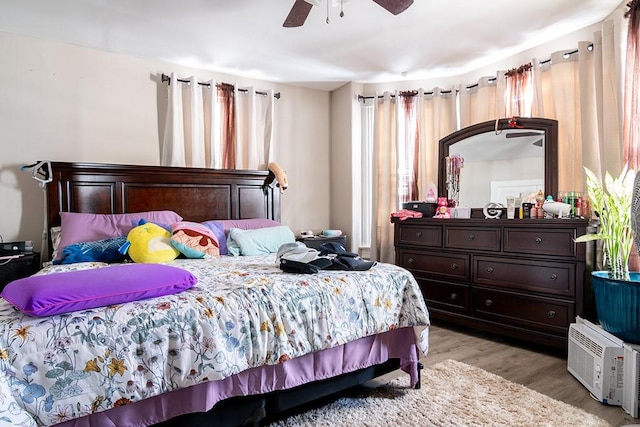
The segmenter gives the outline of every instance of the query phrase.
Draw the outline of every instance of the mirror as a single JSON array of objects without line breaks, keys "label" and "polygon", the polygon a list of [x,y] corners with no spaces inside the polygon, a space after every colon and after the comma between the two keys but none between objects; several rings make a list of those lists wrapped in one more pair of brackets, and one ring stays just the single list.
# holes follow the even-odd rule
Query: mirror
[{"label": "mirror", "polygon": [[495,202],[506,206],[506,196],[517,196],[534,193],[542,189],[545,196],[549,194],[557,196],[557,154],[558,122],[552,119],[540,118],[515,118],[479,123],[457,131],[441,139],[439,143],[439,164],[438,195],[454,198],[455,190],[447,178],[447,157],[458,155],[463,158],[463,166],[459,171],[459,185],[457,198],[459,205],[475,208],[483,207],[486,203]]}]

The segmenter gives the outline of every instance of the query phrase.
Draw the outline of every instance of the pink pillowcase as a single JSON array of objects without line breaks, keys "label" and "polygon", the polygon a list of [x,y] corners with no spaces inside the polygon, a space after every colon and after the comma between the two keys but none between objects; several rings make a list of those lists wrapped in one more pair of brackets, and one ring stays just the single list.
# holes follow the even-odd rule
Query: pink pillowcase
[{"label": "pink pillowcase", "polygon": [[127,235],[132,228],[137,225],[139,220],[141,219],[161,225],[169,225],[182,220],[182,217],[172,211],[149,211],[145,212],[118,214],[100,214],[65,212],[61,212],[61,236],[57,255],[55,259],[59,260],[63,249],[67,246],[72,244],[99,240]]}]

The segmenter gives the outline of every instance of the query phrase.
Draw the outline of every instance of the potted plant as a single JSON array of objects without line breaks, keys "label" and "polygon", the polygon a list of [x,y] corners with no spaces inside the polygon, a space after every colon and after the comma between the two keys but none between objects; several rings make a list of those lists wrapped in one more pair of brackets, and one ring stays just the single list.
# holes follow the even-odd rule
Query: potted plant
[{"label": "potted plant", "polygon": [[607,172],[603,183],[592,171],[585,167],[587,189],[587,193],[592,209],[599,221],[597,233],[584,235],[577,238],[575,242],[585,242],[595,240],[602,240],[603,263],[607,271],[592,271],[592,280],[597,316],[602,327],[625,341],[640,343],[640,272],[629,272],[628,263],[634,241],[634,231],[632,227],[632,203],[636,173],[625,165],[619,177],[614,178]]}]

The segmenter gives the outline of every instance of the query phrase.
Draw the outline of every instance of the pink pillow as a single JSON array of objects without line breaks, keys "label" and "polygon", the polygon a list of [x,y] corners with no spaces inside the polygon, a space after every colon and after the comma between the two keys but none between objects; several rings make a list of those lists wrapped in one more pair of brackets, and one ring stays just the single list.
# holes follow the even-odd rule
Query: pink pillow
[{"label": "pink pillow", "polygon": [[56,260],[60,260],[62,251],[66,246],[77,243],[95,241],[115,237],[126,236],[131,229],[136,226],[141,219],[161,225],[169,225],[182,220],[182,217],[172,211],[150,211],[145,212],[118,214],[101,214],[66,212],[61,212],[61,235]]},{"label": "pink pillow", "polygon": [[0,295],[25,314],[38,317],[47,316],[150,298],[176,293],[193,287],[197,282],[197,278],[188,271],[180,268],[159,264],[125,264],[108,267],[32,276],[12,281],[3,290]]}]

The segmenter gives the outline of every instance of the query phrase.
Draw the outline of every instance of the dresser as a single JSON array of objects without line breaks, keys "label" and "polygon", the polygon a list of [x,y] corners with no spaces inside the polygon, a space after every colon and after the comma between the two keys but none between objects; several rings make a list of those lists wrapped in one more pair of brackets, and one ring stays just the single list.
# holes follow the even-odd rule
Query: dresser
[{"label": "dresser", "polygon": [[394,218],[396,259],[397,264],[411,271],[417,280],[428,305],[432,317],[482,330],[559,348],[566,348],[569,324],[575,321],[576,315],[585,315],[585,274],[587,270],[587,247],[585,243],[574,243],[573,238],[588,232],[588,220],[568,219],[444,219],[423,218],[400,221]]}]

